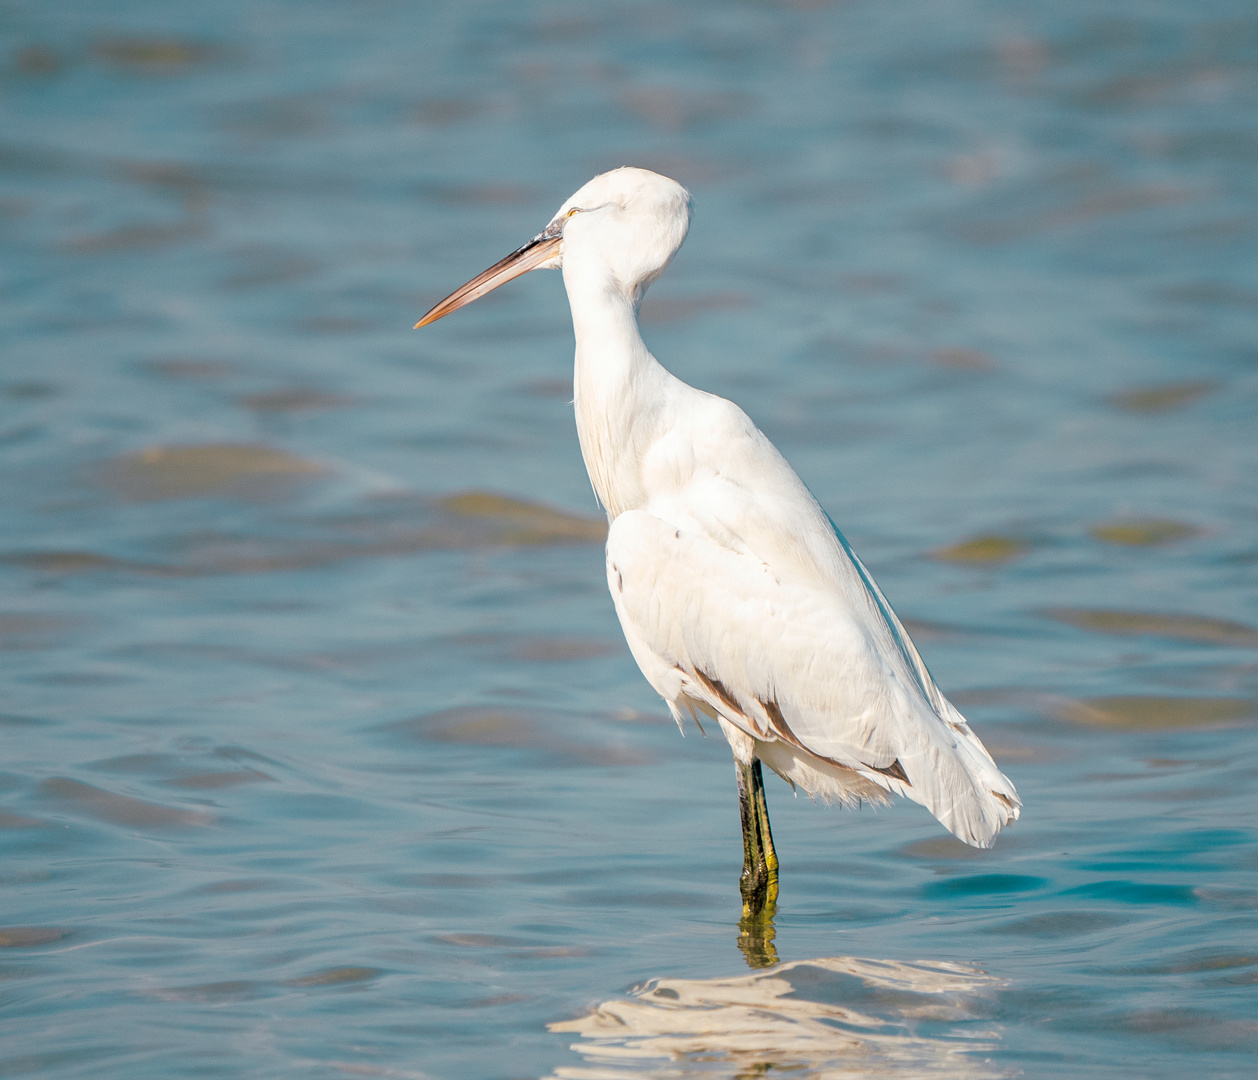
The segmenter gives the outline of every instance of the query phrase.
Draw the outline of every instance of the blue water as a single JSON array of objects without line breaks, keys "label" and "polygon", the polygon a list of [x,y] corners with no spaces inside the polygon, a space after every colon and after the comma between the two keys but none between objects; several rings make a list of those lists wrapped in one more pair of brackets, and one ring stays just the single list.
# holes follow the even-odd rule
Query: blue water
[{"label": "blue water", "polygon": [[[41,1077],[364,1076],[440,1078],[798,1076],[1252,1077],[1258,1070],[1258,439],[1258,16],[1249,2],[647,3],[62,2],[0,8],[0,211],[4,349],[0,363],[0,713],[0,1075]],[[605,589],[597,517],[570,418],[571,331],[559,276],[534,274],[421,333],[408,328],[433,302],[528,238],[590,175],[625,162],[660,169],[691,188],[697,209],[688,243],[642,309],[648,344],[682,378],[739,401],[795,464],[903,614],[937,679],[968,716],[1026,801],[1023,817],[989,853],[963,848],[915,805],[845,814],[768,787],[783,884],[771,942],[739,946],[739,822],[730,756],[719,735],[680,737],[624,647]]]}]

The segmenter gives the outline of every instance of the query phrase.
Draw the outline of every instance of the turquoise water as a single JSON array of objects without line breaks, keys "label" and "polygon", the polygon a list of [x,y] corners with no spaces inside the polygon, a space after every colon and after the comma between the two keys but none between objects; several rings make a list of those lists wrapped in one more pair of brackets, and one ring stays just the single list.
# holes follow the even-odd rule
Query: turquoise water
[{"label": "turquoise water", "polygon": [[[0,1075],[33,1077],[368,1076],[503,1080],[790,1076],[1251,1077],[1258,1068],[1258,601],[1258,338],[1258,19],[1250,3],[463,3],[68,3],[0,8],[0,225],[3,229],[0,572],[0,843]],[[1025,814],[990,853],[963,848],[915,805],[849,814],[813,805],[771,778],[768,795],[784,875],[772,942],[739,948],[739,822],[730,756],[720,737],[680,736],[624,648],[605,588],[597,517],[570,416],[571,333],[559,275],[534,274],[419,334],[408,328],[433,302],[535,233],[586,178],[623,162],[658,168],[691,187],[697,208],[688,244],[643,308],[647,342],[675,373],[740,402],[797,466],[905,618],[932,669],[1022,792]]]}]

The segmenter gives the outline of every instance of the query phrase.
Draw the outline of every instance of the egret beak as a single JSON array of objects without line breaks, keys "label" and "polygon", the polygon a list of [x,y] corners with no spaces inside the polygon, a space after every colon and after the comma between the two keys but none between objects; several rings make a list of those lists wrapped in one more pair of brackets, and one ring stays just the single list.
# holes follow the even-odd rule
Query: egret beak
[{"label": "egret beak", "polygon": [[466,305],[513,279],[545,263],[556,255],[562,240],[562,231],[553,225],[524,245],[465,284],[437,304],[415,325],[415,329],[425,326]]}]

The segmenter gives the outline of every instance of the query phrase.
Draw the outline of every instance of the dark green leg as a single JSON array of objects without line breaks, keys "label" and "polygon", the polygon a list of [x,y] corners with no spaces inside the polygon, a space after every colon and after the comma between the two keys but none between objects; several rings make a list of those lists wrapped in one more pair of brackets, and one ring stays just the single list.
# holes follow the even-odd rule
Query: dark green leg
[{"label": "dark green leg", "polygon": [[773,844],[765,800],[761,764],[757,759],[748,766],[736,763],[744,846],[744,864],[740,880],[744,918],[757,918],[763,915],[772,916],[778,892],[778,862]]},{"label": "dark green leg", "polygon": [[778,892],[778,862],[773,844],[764,792],[761,763],[755,759],[749,767],[736,763],[744,844],[744,864],[740,880],[743,908],[738,943],[750,967],[759,968],[775,965],[778,959],[773,943],[774,933],[773,920]]}]

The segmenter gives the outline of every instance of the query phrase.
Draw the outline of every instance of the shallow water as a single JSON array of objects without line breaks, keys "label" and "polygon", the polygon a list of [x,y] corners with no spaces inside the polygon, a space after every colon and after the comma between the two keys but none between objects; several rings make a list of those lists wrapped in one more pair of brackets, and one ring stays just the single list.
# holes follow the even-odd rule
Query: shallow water
[{"label": "shallow water", "polygon": [[[895,1076],[1250,1077],[1258,1067],[1258,603],[1258,450],[1253,436],[1258,388],[1258,20],[1250,3],[572,4],[84,3],[8,3],[0,16],[0,212],[6,345],[0,379],[1,521],[0,1076],[347,1076],[478,1077]],[[738,400],[797,466],[904,616],[933,671],[1021,790],[1026,812],[990,853],[964,848],[914,805],[845,814],[768,790],[784,877],[771,939],[739,938],[738,822],[730,757],[720,737],[680,736],[631,662],[605,592],[598,521],[568,408],[572,337],[559,277],[537,273],[420,334],[408,328],[434,301],[531,235],[593,173],[627,161],[661,169],[692,188],[697,210],[688,244],[642,310],[647,341],[679,376]]]}]

